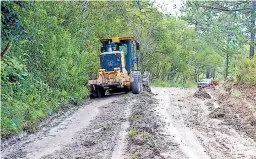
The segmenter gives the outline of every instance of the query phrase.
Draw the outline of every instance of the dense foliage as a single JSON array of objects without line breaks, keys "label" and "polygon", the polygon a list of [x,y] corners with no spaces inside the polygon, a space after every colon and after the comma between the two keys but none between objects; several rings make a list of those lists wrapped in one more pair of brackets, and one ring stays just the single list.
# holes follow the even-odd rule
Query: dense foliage
[{"label": "dense foliage", "polygon": [[256,85],[256,57],[252,58],[254,59],[247,59],[243,60],[239,67],[238,71],[236,75],[237,79],[237,82],[242,83],[250,84],[255,85]]},{"label": "dense foliage", "polygon": [[[181,17],[196,29],[197,38],[202,40],[212,47],[225,61],[225,72],[224,69],[216,73],[224,75],[225,78],[229,75],[234,76],[236,71],[240,67],[241,59],[249,57],[251,58],[254,56],[255,48],[255,32],[256,2],[254,1],[215,1],[188,1],[183,8],[184,17]],[[197,71],[197,68],[194,69]]]},{"label": "dense foliage", "polygon": [[[167,86],[182,86],[186,87],[195,85],[196,81],[206,76],[221,79],[225,76],[224,64],[225,60],[229,62],[229,72],[234,75],[237,73],[238,80],[242,82],[255,82],[251,72],[255,72],[255,60],[245,60],[242,65],[240,61],[248,55],[251,44],[247,41],[248,31],[253,31],[251,26],[241,30],[240,24],[245,24],[244,19],[245,13],[241,13],[239,24],[235,23],[232,16],[227,21],[225,13],[217,15],[207,8],[203,8],[196,2],[191,2],[184,6],[184,15],[180,18],[164,14],[150,1],[123,1],[113,2],[109,1],[59,2],[55,1],[49,2],[29,1],[31,2],[8,1],[10,2],[2,2],[1,11],[1,31],[2,35],[1,64],[1,136],[6,137],[13,134],[17,134],[24,130],[35,131],[39,123],[49,115],[58,110],[65,104],[81,104],[83,99],[89,94],[85,83],[99,70],[99,55],[100,45],[96,38],[120,36],[135,36],[141,45],[140,68],[151,72],[152,78],[156,85]],[[233,34],[228,34],[224,28],[228,25]],[[226,60],[227,55],[231,57]]]},{"label": "dense foliage", "polygon": [[86,83],[97,71],[99,67],[99,60],[98,60],[100,45],[97,39],[101,37],[128,36],[135,35],[147,52],[146,43],[149,38],[153,36],[150,32],[152,31],[158,20],[161,20],[162,14],[148,2],[118,2],[116,3],[108,2],[17,2],[9,1],[11,2],[2,2],[2,23],[2,41],[1,80],[2,92],[1,97],[2,101],[1,110],[1,136],[6,137],[11,134],[16,134],[25,129],[29,131],[34,131],[37,127],[38,123],[49,115],[58,110],[61,106],[69,103],[76,104],[80,104],[87,95]]}]

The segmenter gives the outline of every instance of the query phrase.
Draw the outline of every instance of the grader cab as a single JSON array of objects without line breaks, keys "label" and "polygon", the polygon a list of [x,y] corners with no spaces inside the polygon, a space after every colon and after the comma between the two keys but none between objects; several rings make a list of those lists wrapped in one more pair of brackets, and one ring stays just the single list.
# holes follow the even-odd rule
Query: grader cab
[{"label": "grader cab", "polygon": [[102,44],[100,58],[100,65],[101,69],[98,71],[96,79],[88,81],[90,92],[90,97],[101,97],[105,96],[106,91],[109,91],[109,93],[122,92],[128,92],[131,90],[133,94],[138,94],[143,91],[143,87],[150,91],[149,83],[150,85],[150,73],[146,71],[143,75],[139,69],[138,65],[139,61],[139,48],[140,50],[139,44],[134,37],[112,37],[114,38],[99,39]]}]

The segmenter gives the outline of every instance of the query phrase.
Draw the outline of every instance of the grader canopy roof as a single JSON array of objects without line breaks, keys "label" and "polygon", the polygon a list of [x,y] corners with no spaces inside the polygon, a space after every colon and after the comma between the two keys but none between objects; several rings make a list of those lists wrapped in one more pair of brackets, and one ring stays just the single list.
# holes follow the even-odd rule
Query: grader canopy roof
[{"label": "grader canopy roof", "polygon": [[115,43],[119,43],[120,41],[129,40],[136,40],[135,37],[131,36],[126,36],[128,37],[118,37],[108,38],[104,38],[98,39],[102,42],[108,42],[109,41]]}]

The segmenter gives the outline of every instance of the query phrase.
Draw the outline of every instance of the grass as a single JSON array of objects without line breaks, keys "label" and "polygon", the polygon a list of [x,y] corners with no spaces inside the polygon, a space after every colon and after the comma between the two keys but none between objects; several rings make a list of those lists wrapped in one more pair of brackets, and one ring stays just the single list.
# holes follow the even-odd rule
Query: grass
[{"label": "grass", "polygon": [[154,81],[152,84],[152,86],[159,87],[170,87],[170,83],[167,81]]},{"label": "grass", "polygon": [[130,137],[133,137],[138,134],[138,131],[133,129],[131,129],[128,133]]},{"label": "grass", "polygon": [[142,136],[144,139],[148,139],[149,137],[149,133],[144,131],[142,134]]},{"label": "grass", "polygon": [[150,144],[150,147],[154,148],[158,146],[157,145],[153,140]]},{"label": "grass", "polygon": [[138,158],[136,153],[134,153],[130,155],[131,159],[137,159]]},{"label": "grass", "polygon": [[132,118],[133,121],[139,120],[140,118],[140,116],[138,115],[133,115]]},{"label": "grass", "polygon": [[123,99],[124,101],[128,101],[129,98],[128,97],[124,97]]}]

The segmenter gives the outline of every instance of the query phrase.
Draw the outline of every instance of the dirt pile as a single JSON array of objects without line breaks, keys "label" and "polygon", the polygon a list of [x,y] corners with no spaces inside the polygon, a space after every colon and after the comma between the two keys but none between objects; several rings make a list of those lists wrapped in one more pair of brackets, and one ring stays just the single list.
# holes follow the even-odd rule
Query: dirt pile
[{"label": "dirt pile", "polygon": [[213,103],[211,102],[206,102],[205,104],[207,107],[208,111],[213,111],[215,108]]},{"label": "dirt pile", "polygon": [[194,93],[194,97],[196,97],[202,99],[211,99],[211,96],[204,90],[206,89],[199,89]]},{"label": "dirt pile", "polygon": [[221,118],[225,116],[225,112],[224,112],[223,108],[219,108],[221,107],[214,109],[209,115],[210,118]]},{"label": "dirt pile", "polygon": [[132,111],[131,115],[129,119],[130,125],[130,127],[128,131],[129,136],[127,140],[128,140],[128,145],[127,150],[130,155],[129,157],[132,158],[138,158],[145,159],[152,158],[152,159],[156,158],[160,159],[161,158],[165,158],[160,154],[163,152],[167,151],[168,147],[168,141],[167,141],[165,136],[161,133],[161,127],[163,127],[163,124],[160,120],[158,116],[154,113],[154,109],[156,106],[157,100],[152,97],[152,95],[146,92],[144,92],[135,98],[139,98],[139,103],[138,103],[132,107]]},{"label": "dirt pile", "polygon": [[256,106],[255,108],[256,102],[256,87],[249,87],[245,85],[238,85],[231,83],[225,83],[223,89],[224,87],[225,92],[219,93],[222,91],[218,90],[214,93],[218,97],[217,100],[221,108],[218,108],[208,115],[211,117],[216,118],[223,117],[223,120],[234,127],[237,131],[245,133],[248,136],[256,141]]},{"label": "dirt pile", "polygon": [[245,98],[249,101],[256,106],[256,86],[249,85],[243,84],[238,84],[234,86],[236,87],[236,88],[242,92],[243,92]]}]

